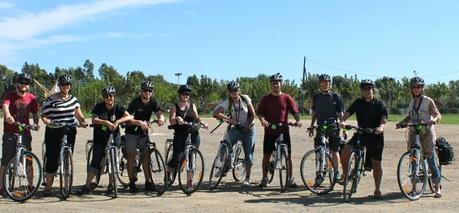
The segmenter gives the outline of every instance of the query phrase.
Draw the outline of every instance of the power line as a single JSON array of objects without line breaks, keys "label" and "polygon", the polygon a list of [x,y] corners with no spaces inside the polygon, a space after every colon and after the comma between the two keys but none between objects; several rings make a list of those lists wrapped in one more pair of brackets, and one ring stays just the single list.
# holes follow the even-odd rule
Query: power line
[{"label": "power line", "polygon": [[352,71],[335,66],[330,65],[326,64],[313,60],[306,58],[306,60],[318,65],[326,67],[340,71],[344,72],[348,74],[360,75],[364,76],[381,77],[377,75],[373,75],[366,73],[361,73]]}]

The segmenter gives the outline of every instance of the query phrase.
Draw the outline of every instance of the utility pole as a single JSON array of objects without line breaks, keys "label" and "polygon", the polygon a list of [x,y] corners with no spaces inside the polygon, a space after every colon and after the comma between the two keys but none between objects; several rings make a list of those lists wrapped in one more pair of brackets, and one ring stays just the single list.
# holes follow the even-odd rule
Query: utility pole
[{"label": "utility pole", "polygon": [[182,73],[175,73],[175,76],[177,76],[177,84],[180,85],[180,75],[181,77]]},{"label": "utility pole", "polygon": [[304,104],[306,98],[305,97],[306,92],[305,85],[306,80],[307,76],[307,73],[305,65],[306,61],[306,57],[304,55],[303,70],[303,74],[302,83],[300,85],[300,105],[301,103],[300,110],[301,114],[304,114],[306,110]]}]

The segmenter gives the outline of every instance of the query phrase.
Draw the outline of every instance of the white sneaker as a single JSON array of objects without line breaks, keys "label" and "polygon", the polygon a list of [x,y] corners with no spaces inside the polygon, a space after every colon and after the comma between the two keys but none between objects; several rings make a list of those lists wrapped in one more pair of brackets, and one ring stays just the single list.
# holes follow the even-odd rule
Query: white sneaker
[{"label": "white sneaker", "polygon": [[244,186],[250,186],[250,178],[246,178],[242,184]]}]

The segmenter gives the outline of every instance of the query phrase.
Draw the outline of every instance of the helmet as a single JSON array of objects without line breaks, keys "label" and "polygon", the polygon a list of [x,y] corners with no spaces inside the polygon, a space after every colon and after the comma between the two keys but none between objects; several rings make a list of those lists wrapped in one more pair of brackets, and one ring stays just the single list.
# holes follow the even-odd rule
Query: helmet
[{"label": "helmet", "polygon": [[192,90],[190,86],[188,85],[180,85],[180,86],[177,91],[179,95],[180,94],[191,94]]},{"label": "helmet", "polygon": [[361,81],[360,84],[360,88],[362,89],[369,86],[372,88],[376,87],[375,86],[373,81],[369,79],[365,79]]},{"label": "helmet", "polygon": [[410,86],[419,85],[423,87],[425,83],[424,84],[424,80],[420,77],[416,76],[416,77],[411,78],[410,82]]},{"label": "helmet", "polygon": [[283,81],[283,76],[279,73],[277,73],[271,76],[270,75],[270,79],[269,77],[270,81]]},{"label": "helmet", "polygon": [[23,73],[19,74],[16,78],[16,83],[23,82],[28,82],[26,83],[30,84],[32,80],[30,76],[30,75]]},{"label": "helmet", "polygon": [[147,80],[147,81],[142,82],[141,85],[141,89],[144,90],[153,90],[154,86],[152,82]]},{"label": "helmet", "polygon": [[106,86],[108,87],[104,87],[102,90],[102,95],[104,96],[111,95],[115,95],[116,93],[116,92],[115,88],[111,86]]},{"label": "helmet", "polygon": [[64,75],[59,76],[58,81],[58,85],[71,84],[72,77],[71,76],[67,74],[62,74]]},{"label": "helmet", "polygon": [[228,91],[232,91],[239,90],[240,88],[240,84],[236,81],[230,81],[227,85],[227,89]]},{"label": "helmet", "polygon": [[331,81],[331,77],[327,74],[321,74],[319,77],[319,81]]}]

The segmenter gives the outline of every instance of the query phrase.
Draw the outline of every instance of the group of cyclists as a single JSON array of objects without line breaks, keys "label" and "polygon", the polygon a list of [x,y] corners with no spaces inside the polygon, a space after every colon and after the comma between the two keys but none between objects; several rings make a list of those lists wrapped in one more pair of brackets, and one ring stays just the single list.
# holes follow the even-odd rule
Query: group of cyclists
[{"label": "group of cyclists", "polygon": [[[380,189],[383,172],[381,162],[384,145],[384,128],[389,114],[383,101],[375,97],[375,83],[370,80],[362,80],[360,84],[361,95],[345,110],[340,96],[331,91],[331,76],[322,73],[319,77],[319,86],[320,92],[312,97],[312,119],[308,129],[310,138],[314,136],[314,125],[326,124],[330,126],[325,132],[317,131],[314,140],[317,147],[323,134],[328,138],[335,173],[333,176],[339,184],[344,181],[345,172],[340,175],[339,165],[347,172],[347,163],[353,144],[358,137],[367,150],[365,169],[372,170],[375,184],[374,198],[379,199],[384,198]],[[288,125],[280,125],[277,129],[271,126],[278,124],[288,124],[288,114],[292,114],[295,121],[291,126],[302,127],[298,106],[290,95],[282,91],[283,77],[279,72],[269,77],[271,89],[269,93],[261,98],[257,107],[253,105],[250,96],[241,93],[240,83],[231,80],[227,85],[228,98],[215,106],[213,116],[229,124],[228,139],[231,144],[242,142],[244,152],[245,178],[241,185],[250,187],[256,137],[254,121],[257,117],[264,129],[263,145],[262,178],[258,186],[265,188],[268,184],[268,169],[277,138],[282,134],[288,151],[288,186],[293,188],[297,187],[292,174],[291,143]],[[87,127],[78,99],[70,94],[72,78],[67,73],[58,77],[59,92],[49,96],[41,106],[41,114],[37,98],[28,91],[32,80],[27,74],[19,74],[15,82],[16,89],[7,94],[2,102],[4,125],[0,178],[5,171],[5,166],[15,154],[15,145],[17,130],[14,125],[15,121],[29,125],[29,117],[31,113],[35,126],[39,129],[39,114],[46,127],[45,134],[46,156],[46,184],[43,195],[50,195],[54,177],[58,168],[59,149],[63,126],[68,126],[66,133],[69,144],[74,147],[76,135],[76,123],[83,127]],[[154,112],[158,126],[165,125],[164,110],[154,95],[154,87],[152,82],[144,81],[141,85],[140,95],[134,98],[126,109],[116,102],[116,89],[111,86],[104,87],[102,91],[103,101],[92,108],[92,118],[94,146],[92,150],[93,157],[87,168],[86,184],[77,192],[81,195],[90,193],[92,180],[101,168],[101,161],[105,154],[105,148],[112,133],[114,141],[120,141],[120,124],[125,123],[125,147],[127,158],[127,168],[129,179],[129,191],[133,193],[138,192],[134,164],[137,152],[147,152],[146,146],[147,140],[143,135],[148,129]],[[405,118],[397,123],[397,127],[410,122],[422,122],[427,124],[421,136],[424,155],[431,169],[436,198],[441,197],[441,176],[434,147],[435,137],[434,125],[440,120],[441,116],[433,100],[423,94],[425,82],[419,77],[415,77],[410,80],[410,91],[413,98],[408,107],[408,112]],[[190,98],[193,89],[188,85],[180,85],[177,91],[179,100],[171,106],[169,112],[169,124],[174,127],[173,154],[167,163],[166,173],[169,174],[175,170],[183,154],[188,134],[186,122],[196,122],[208,128],[199,116],[197,108]],[[346,124],[346,120],[355,113],[359,127],[374,129],[374,134],[365,133],[359,136],[353,136],[344,147],[340,146],[341,141],[340,132]],[[145,177],[145,191],[153,191],[154,187],[149,170],[150,155],[144,153],[141,160]],[[191,134],[191,140],[194,146],[199,147],[200,136],[197,130]],[[31,150],[31,134],[27,129],[23,138],[27,148]],[[318,173],[313,184],[320,185],[324,179]],[[414,131],[410,129],[407,147],[414,139]],[[4,193],[3,181],[0,181],[0,193]],[[111,193],[113,189],[110,183],[106,193]]]}]

